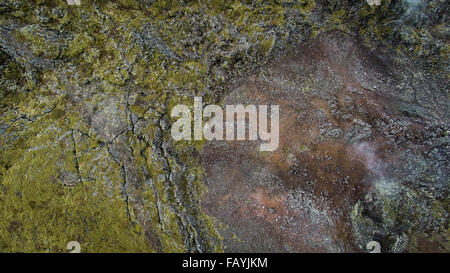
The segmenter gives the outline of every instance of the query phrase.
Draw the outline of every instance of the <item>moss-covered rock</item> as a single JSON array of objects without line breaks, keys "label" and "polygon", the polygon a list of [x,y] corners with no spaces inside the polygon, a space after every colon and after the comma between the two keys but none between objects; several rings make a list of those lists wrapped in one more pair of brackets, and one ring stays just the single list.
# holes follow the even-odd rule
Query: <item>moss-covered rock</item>
[{"label": "moss-covered rock", "polygon": [[[381,7],[369,7],[365,1],[221,1],[194,1],[82,0],[80,5],[69,5],[63,0],[0,0],[0,251],[49,252],[64,252],[68,241],[80,241],[83,252],[138,251],[192,252],[223,251],[222,239],[215,228],[215,220],[204,213],[200,205],[202,195],[206,190],[202,183],[203,175],[198,157],[203,141],[174,143],[170,135],[170,111],[178,102],[192,106],[192,96],[202,96],[206,105],[220,101],[232,83],[257,68],[279,53],[280,48],[288,48],[332,28],[358,34],[371,48],[384,47],[398,51],[399,56],[417,58],[440,75],[448,63],[448,25],[441,15],[447,11],[444,1],[429,1],[426,7],[410,7],[403,1],[384,1]],[[397,204],[386,206],[386,221],[392,218],[388,211]],[[418,25],[423,16],[430,17],[429,22]],[[447,209],[438,208],[436,216]]]}]

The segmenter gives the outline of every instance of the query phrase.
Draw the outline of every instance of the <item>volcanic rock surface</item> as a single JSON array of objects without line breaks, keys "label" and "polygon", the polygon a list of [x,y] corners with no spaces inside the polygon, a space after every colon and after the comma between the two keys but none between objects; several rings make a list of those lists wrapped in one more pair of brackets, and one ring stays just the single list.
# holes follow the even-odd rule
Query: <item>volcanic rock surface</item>
[{"label": "volcanic rock surface", "polygon": [[[237,85],[223,101],[223,105],[280,105],[280,144],[276,152],[259,152],[259,142],[225,141],[214,141],[206,144],[202,152],[203,164],[206,169],[205,183],[209,190],[203,202],[205,210],[228,226],[223,230],[227,252],[258,251],[328,252],[363,251],[367,243],[373,240],[379,241],[383,251],[405,251],[408,247],[408,236],[412,231],[419,234],[448,225],[444,207],[441,214],[434,215],[426,210],[430,198],[445,200],[448,195],[449,150],[448,145],[449,104],[446,94],[425,80],[418,82],[412,81],[413,74],[423,72],[411,66],[401,67],[393,65],[389,55],[380,55],[363,46],[360,41],[342,32],[332,31],[323,34],[310,42],[298,45]],[[440,239],[421,238],[433,246],[434,251],[445,250],[445,228]],[[413,200],[403,203],[404,195],[412,196]],[[414,211],[413,215],[403,214],[410,210]]]},{"label": "volcanic rock surface", "polygon": [[[82,252],[173,252],[272,251],[367,252],[368,241],[379,241],[383,252],[449,251],[449,97],[450,37],[448,1],[387,0],[371,7],[365,0],[233,1],[100,0],[0,0],[0,252],[67,252],[67,242],[79,241]],[[280,108],[280,147],[274,152],[259,153],[259,142],[173,141],[171,111],[178,103],[193,107],[193,97],[202,97],[204,104],[278,104]]]}]

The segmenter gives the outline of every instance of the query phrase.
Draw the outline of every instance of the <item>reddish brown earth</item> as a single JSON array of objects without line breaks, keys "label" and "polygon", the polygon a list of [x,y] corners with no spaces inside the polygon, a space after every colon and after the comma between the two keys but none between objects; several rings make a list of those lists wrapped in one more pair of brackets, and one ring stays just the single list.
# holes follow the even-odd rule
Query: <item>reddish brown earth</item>
[{"label": "reddish brown earth", "polygon": [[260,71],[247,78],[225,98],[222,105],[237,104],[280,104],[280,146],[275,152],[259,152],[259,143],[246,141],[234,142],[217,141],[207,143],[202,153],[202,161],[206,171],[205,182],[209,190],[203,201],[204,210],[224,225],[220,229],[228,252],[285,252],[313,252],[364,251],[355,243],[350,216],[354,204],[374,189],[374,181],[401,165],[398,158],[399,152],[408,149],[402,143],[406,135],[409,140],[419,136],[424,128],[424,118],[411,115],[411,110],[426,113],[425,107],[412,107],[407,97],[396,94],[400,80],[392,76],[389,58],[377,57],[356,40],[340,32],[330,32],[284,56],[279,57]]}]

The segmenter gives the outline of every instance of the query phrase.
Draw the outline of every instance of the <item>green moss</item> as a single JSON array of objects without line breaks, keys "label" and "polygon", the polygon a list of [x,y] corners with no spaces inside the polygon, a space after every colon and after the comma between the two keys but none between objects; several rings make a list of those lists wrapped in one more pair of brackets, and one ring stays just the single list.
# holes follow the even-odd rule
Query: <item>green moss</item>
[{"label": "green moss", "polygon": [[[79,183],[72,188],[64,187],[61,178],[61,171],[77,173],[71,140],[64,131],[64,127],[60,125],[56,126],[50,122],[47,126],[38,126],[42,129],[35,137],[25,141],[23,155],[17,158],[17,162],[11,162],[12,166],[3,175],[0,194],[0,209],[4,212],[0,224],[0,239],[2,247],[1,252],[66,252],[66,243],[75,240],[81,243],[82,252],[119,252],[152,251],[140,227],[132,227],[127,216],[123,200],[118,187],[105,187],[106,181],[100,178],[87,184]],[[55,113],[52,118],[57,119],[60,113]],[[91,158],[88,162],[95,164]],[[117,179],[112,183],[119,183]]]},{"label": "green moss", "polygon": [[299,9],[304,13],[309,14],[316,8],[316,4],[315,0],[302,0],[300,1],[285,1],[288,2],[293,2],[295,3],[294,6],[295,9]]},{"label": "green moss", "polygon": [[5,69],[3,73],[5,79],[8,80],[13,81],[17,81],[17,82],[23,79],[23,69],[15,62],[9,62],[8,66]]},{"label": "green moss", "polygon": [[270,39],[268,39],[266,40],[261,43],[261,47],[264,54],[268,54],[271,50],[273,47],[275,42],[275,38],[274,37]]},{"label": "green moss", "polygon": [[68,44],[68,48],[66,52],[67,57],[72,58],[77,56],[89,49],[90,49],[93,44],[94,39],[87,34],[83,32],[84,33],[77,34],[73,40]]},{"label": "green moss", "polygon": [[55,59],[59,56],[60,45],[57,43],[62,41],[56,41],[52,43],[48,43],[48,38],[44,37],[39,33],[39,29],[27,27],[24,27],[19,31],[15,33],[15,36],[18,41],[27,45],[31,48],[34,55],[45,58],[50,59]]}]

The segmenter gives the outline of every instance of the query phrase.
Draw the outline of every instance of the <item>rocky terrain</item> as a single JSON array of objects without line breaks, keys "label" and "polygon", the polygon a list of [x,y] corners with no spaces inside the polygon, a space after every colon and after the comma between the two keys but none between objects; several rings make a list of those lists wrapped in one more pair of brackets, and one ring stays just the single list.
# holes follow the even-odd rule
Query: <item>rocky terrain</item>
[{"label": "rocky terrain", "polygon": [[[68,241],[79,241],[82,252],[366,252],[366,243],[376,240],[380,243],[382,252],[449,252],[449,93],[449,3],[445,0],[382,0],[380,6],[370,6],[364,0],[224,1],[81,0],[79,5],[69,5],[64,0],[0,1],[0,252],[65,252]],[[205,104],[276,104],[280,106],[280,146],[275,152],[258,152],[259,142],[227,141],[174,141],[171,136],[171,108],[180,103],[192,106],[194,96],[201,96]]]}]

